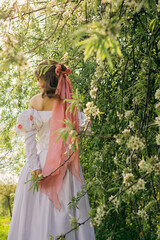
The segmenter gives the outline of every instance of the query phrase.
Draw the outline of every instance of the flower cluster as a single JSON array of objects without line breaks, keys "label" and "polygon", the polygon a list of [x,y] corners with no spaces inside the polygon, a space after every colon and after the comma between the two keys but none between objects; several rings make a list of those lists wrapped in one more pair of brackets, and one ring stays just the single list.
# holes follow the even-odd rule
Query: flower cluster
[{"label": "flower cluster", "polygon": [[120,120],[122,119],[123,115],[124,114],[122,114],[117,111],[117,115]]},{"label": "flower cluster", "polygon": [[156,104],[155,107],[157,112],[160,112],[160,102]]},{"label": "flower cluster", "polygon": [[135,103],[137,105],[141,103],[141,101],[140,97],[136,96],[132,99],[133,105]]},{"label": "flower cluster", "polygon": [[160,100],[160,88],[156,90],[155,94],[155,98],[158,100]]},{"label": "flower cluster", "polygon": [[84,109],[84,113],[87,117],[88,122],[89,121],[91,116],[91,115],[95,117],[94,118],[100,113],[99,108],[96,107],[93,102],[89,102],[86,104],[86,108]]},{"label": "flower cluster", "polygon": [[121,143],[121,138],[117,137],[116,138],[116,143],[120,145]]},{"label": "flower cluster", "polygon": [[132,195],[136,193],[140,190],[144,190],[145,188],[145,181],[144,180],[140,178],[137,183],[132,186],[132,187],[127,190],[127,193],[130,195]]},{"label": "flower cluster", "polygon": [[[160,229],[158,229],[156,233],[157,235],[157,240],[160,240]],[[160,2],[160,1],[159,0],[159,2]]]},{"label": "flower cluster", "polygon": [[5,61],[14,61],[17,65],[18,63],[19,67],[23,67],[23,66],[27,65],[27,61],[26,57],[23,52],[21,52],[17,51],[16,44],[18,43],[14,38],[10,36],[6,36],[5,42],[3,50],[5,54],[5,58],[4,56]]},{"label": "flower cluster", "polygon": [[140,168],[141,169],[147,171],[148,173],[152,172],[153,168],[151,164],[146,162],[147,161],[141,160],[138,165]]},{"label": "flower cluster", "polygon": [[69,135],[71,138],[72,143],[74,143],[75,140],[77,136],[77,132],[75,130],[71,130],[69,133]]},{"label": "flower cluster", "polygon": [[94,217],[94,221],[99,227],[100,225],[102,220],[105,214],[105,205],[103,204],[104,205],[100,205],[97,209],[97,213],[95,219]]},{"label": "flower cluster", "polygon": [[127,142],[127,147],[133,149],[133,150],[136,149],[134,150],[143,149],[145,147],[142,141],[136,136],[131,136],[128,143]]},{"label": "flower cluster", "polygon": [[144,190],[145,188],[145,181],[144,180],[140,178],[135,186],[135,190],[138,190],[136,191],[140,190]]},{"label": "flower cluster", "polygon": [[90,90],[90,94],[91,98],[94,98],[95,100],[96,96],[96,95],[98,88],[94,88]]},{"label": "flower cluster", "polygon": [[71,17],[72,15],[70,10],[68,8],[63,14],[63,19],[66,19]]},{"label": "flower cluster", "polygon": [[69,57],[68,52],[65,52],[65,54],[63,56],[64,61],[68,60]]},{"label": "flower cluster", "polygon": [[95,75],[94,79],[92,79],[91,83],[91,87],[90,94],[91,98],[94,98],[95,99],[97,94],[98,86],[97,88],[97,83],[98,79],[102,76],[102,70],[101,72],[102,68],[99,66],[97,66],[96,71],[94,74]]},{"label": "flower cluster", "polygon": [[159,133],[156,137],[156,141],[157,145],[160,145],[160,135]]},{"label": "flower cluster", "polygon": [[127,138],[129,135],[130,137],[130,130],[128,129],[124,129],[122,132],[123,136]]},{"label": "flower cluster", "polygon": [[158,156],[154,155],[156,156],[151,156],[148,160],[147,162],[143,160],[140,161],[138,165],[139,165],[140,169],[146,171],[148,173],[152,173],[150,172],[155,171],[155,174],[158,175],[160,174],[160,163],[158,159]]},{"label": "flower cluster", "polygon": [[128,119],[132,117],[133,115],[133,110],[129,110],[125,112],[125,118]]},{"label": "flower cluster", "polygon": [[71,219],[69,220],[70,224],[70,226],[76,228],[74,227],[78,227],[78,219],[77,218],[72,216],[73,215],[70,215]]},{"label": "flower cluster", "polygon": [[125,173],[123,172],[122,176],[123,174],[123,182],[125,185],[129,185],[127,184],[132,181],[134,177],[135,176],[131,173]]},{"label": "flower cluster", "polygon": [[134,122],[132,121],[129,122],[129,126],[132,130],[134,127]]},{"label": "flower cluster", "polygon": [[149,217],[148,216],[145,210],[143,209],[140,210],[140,208],[137,213],[138,217],[139,216],[146,221],[147,221]]},{"label": "flower cluster", "polygon": [[[114,198],[115,196],[112,195],[109,197],[109,201],[112,201],[116,208],[117,211],[120,203],[120,202],[117,197],[116,198]],[[114,198],[114,199],[113,198]],[[113,200],[112,200],[113,199]]]},{"label": "flower cluster", "polygon": [[124,2],[124,3],[127,7],[127,10],[130,11],[134,10],[138,5],[138,3],[134,0],[128,0],[130,1],[126,0]]},{"label": "flower cluster", "polygon": [[160,124],[160,116],[159,116],[155,118],[155,124],[156,122],[159,126]]},{"label": "flower cluster", "polygon": [[117,152],[114,158],[114,163],[117,164],[118,163]]}]

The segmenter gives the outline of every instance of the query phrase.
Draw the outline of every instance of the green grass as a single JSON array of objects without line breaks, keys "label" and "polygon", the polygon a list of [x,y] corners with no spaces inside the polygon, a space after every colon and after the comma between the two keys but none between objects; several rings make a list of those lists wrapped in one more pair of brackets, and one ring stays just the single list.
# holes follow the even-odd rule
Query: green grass
[{"label": "green grass", "polygon": [[8,233],[10,221],[11,221],[11,218],[7,216],[0,216],[0,239],[3,240],[7,240]]}]

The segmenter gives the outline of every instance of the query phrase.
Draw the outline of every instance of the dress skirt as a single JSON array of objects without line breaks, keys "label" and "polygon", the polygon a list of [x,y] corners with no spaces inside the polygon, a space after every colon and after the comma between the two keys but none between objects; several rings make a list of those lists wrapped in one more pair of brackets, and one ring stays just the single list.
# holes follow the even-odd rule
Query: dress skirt
[{"label": "dress skirt", "polygon": [[[68,204],[72,198],[77,196],[77,192],[81,190],[82,185],[72,174],[67,168],[62,187],[58,195],[60,203],[62,207],[60,211],[58,210],[48,198],[48,196],[41,192],[40,189],[33,194],[33,188],[29,192],[28,190],[32,184],[31,181],[26,184],[23,184],[31,178],[29,170],[30,171],[29,167],[26,162],[20,175],[15,194],[13,212],[12,218],[9,231],[8,240],[50,240],[50,236],[51,234],[54,238],[58,235],[64,234],[74,228],[70,226],[70,222],[71,216],[79,218],[78,222],[83,222],[89,217],[88,213],[90,209],[88,198],[88,196],[86,193],[80,200],[78,205],[79,209],[68,209]],[[90,219],[87,222],[79,227],[78,230],[72,232],[66,235],[66,240],[95,240],[94,228],[90,224]],[[45,161],[48,150],[43,150],[39,155],[40,164],[42,169]],[[84,179],[81,167],[80,169],[81,178],[84,185]]]}]

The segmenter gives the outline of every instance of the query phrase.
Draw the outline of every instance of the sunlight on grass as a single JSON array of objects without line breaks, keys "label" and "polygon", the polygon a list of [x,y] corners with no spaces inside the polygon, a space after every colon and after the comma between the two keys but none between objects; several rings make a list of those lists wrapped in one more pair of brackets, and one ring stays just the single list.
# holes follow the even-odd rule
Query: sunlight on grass
[{"label": "sunlight on grass", "polygon": [[7,216],[0,216],[0,239],[2,240],[6,240],[8,235],[10,220],[11,222],[11,218]]}]

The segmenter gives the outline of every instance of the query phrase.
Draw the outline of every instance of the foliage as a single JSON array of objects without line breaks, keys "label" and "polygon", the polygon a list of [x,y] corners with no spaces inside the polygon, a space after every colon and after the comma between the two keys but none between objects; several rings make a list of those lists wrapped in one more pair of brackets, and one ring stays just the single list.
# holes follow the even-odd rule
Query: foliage
[{"label": "foliage", "polygon": [[[160,45],[160,0],[127,0],[67,1],[59,0],[41,2],[34,0],[19,5],[17,1],[13,4],[4,1],[0,15],[2,25],[0,27],[4,34],[1,38],[0,48],[1,72],[0,76],[1,80],[0,104],[1,114],[1,147],[3,151],[1,155],[1,166],[6,170],[10,169],[13,173],[19,173],[25,161],[23,142],[18,140],[14,132],[17,117],[20,111],[27,108],[29,99],[38,92],[35,81],[31,73],[36,68],[38,63],[42,60],[51,58],[64,63],[74,70],[70,78],[74,89],[79,89],[71,106],[82,107],[87,116],[87,120],[92,122],[93,135],[82,137],[80,149],[80,157],[86,184],[86,190],[89,196],[91,208],[90,216],[95,227],[97,240],[116,239],[160,239],[159,225],[160,209],[159,187],[160,159],[160,78],[159,69],[160,57],[159,53]],[[76,198],[69,204],[78,206]],[[80,193],[77,198],[81,198]]]},{"label": "foliage", "polygon": [[11,217],[5,217],[7,216],[3,217],[1,215],[0,220],[0,239],[2,240],[6,240],[8,235],[9,225],[11,219],[9,218]]},{"label": "foliage", "polygon": [[3,203],[5,208],[7,204],[7,206],[10,214],[10,216],[12,216],[12,212],[13,200],[14,194],[16,187],[15,181],[14,177],[10,176],[11,177],[7,176],[8,177],[4,176],[0,181],[0,193],[3,197],[2,198],[2,205]]}]

